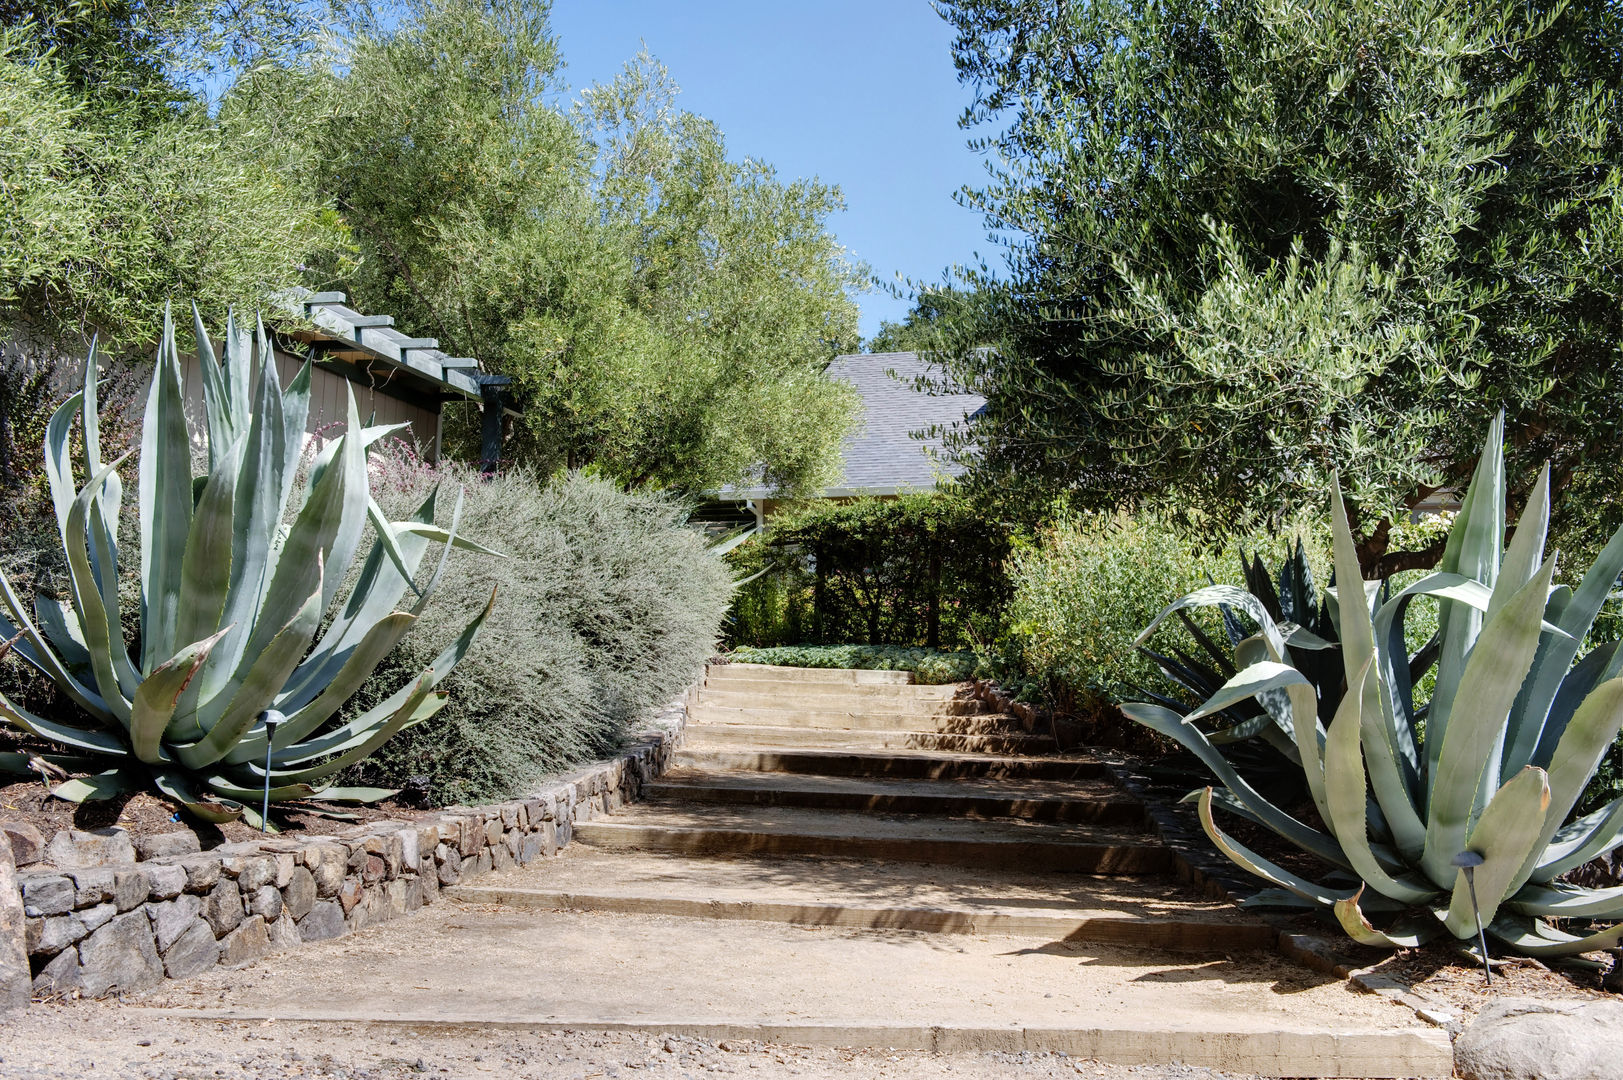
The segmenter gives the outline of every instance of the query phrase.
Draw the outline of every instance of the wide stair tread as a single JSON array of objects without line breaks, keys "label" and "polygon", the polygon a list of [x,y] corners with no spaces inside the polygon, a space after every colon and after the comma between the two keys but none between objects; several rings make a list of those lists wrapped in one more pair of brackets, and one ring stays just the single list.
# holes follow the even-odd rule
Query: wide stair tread
[{"label": "wide stair tread", "polygon": [[704,727],[735,725],[793,726],[811,729],[850,730],[877,730],[930,731],[961,734],[1031,734],[1033,726],[1009,714],[985,711],[962,710],[957,712],[926,710],[909,712],[865,709],[845,711],[829,709],[756,707],[695,704],[689,708],[689,723]]},{"label": "wide stair tread", "polygon": [[715,746],[749,746],[804,747],[814,749],[895,749],[942,750],[974,753],[1019,754],[1041,754],[1054,750],[1055,744],[1051,735],[994,733],[975,734],[921,730],[845,730],[817,729],[795,726],[748,725],[741,724],[712,725],[697,724],[688,729],[688,745],[696,747]]},{"label": "wide stair tread", "polygon": [[897,814],[864,814],[793,807],[662,804],[637,804],[615,815],[576,825],[576,838],[594,847],[718,854],[826,855],[1073,873],[1116,874],[1159,874],[1172,869],[1171,852],[1142,833],[1119,826],[1006,819],[988,820]]},{"label": "wide stair tread", "polygon": [[1236,917],[1231,908],[1202,899],[1184,887],[1131,878],[1063,877],[930,865],[878,863],[840,858],[712,858],[663,853],[625,854],[570,847],[560,859],[501,875],[494,883],[455,887],[450,894],[463,901],[544,910],[587,910],[921,932],[1052,936],[1055,940],[1104,942],[1171,949],[1244,949],[1273,947],[1278,932],[1258,921]]},{"label": "wide stair tread", "polygon": [[771,805],[886,813],[929,813],[980,818],[1013,817],[1026,819],[1131,825],[1143,822],[1142,806],[1103,780],[887,779],[766,774],[744,771],[711,771],[677,767],[644,787],[649,799],[744,805]]},{"label": "wide stair tread", "polygon": [[735,747],[698,746],[680,749],[674,756],[673,766],[720,770],[745,770],[778,773],[905,778],[1081,779],[1107,776],[1107,769],[1094,758],[1075,755],[1053,755],[1038,757],[898,749],[870,750],[739,746]]}]

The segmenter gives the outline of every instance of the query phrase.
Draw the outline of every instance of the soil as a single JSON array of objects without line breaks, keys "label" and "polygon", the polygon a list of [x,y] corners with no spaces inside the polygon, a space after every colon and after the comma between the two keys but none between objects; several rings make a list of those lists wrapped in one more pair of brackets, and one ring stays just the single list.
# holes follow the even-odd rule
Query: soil
[{"label": "soil", "polygon": [[[48,843],[58,830],[71,827],[86,830],[116,825],[129,831],[133,839],[187,829],[197,834],[204,849],[259,837],[260,831],[239,821],[215,825],[194,821],[178,805],[152,793],[142,792],[102,801],[76,804],[52,797],[49,788],[41,781],[21,781],[0,787],[0,819],[25,822],[36,827]],[[415,820],[435,812],[402,805],[393,799],[370,805],[329,804],[316,801],[281,804],[272,808],[272,822],[285,835],[335,835],[360,824],[381,819]]]},{"label": "soil", "polygon": [[13,1023],[0,1022],[0,1074],[11,1080],[193,1080],[398,1080],[498,1078],[504,1080],[691,1080],[704,1075],[735,1074],[755,1080],[849,1080],[855,1078],[930,1080],[1245,1080],[1250,1078],[1185,1066],[1117,1066],[1051,1053],[954,1053],[820,1048],[621,1032],[444,1031],[285,1022],[219,1022],[155,1017],[123,1010],[117,1002],[77,1002],[63,1005],[36,1005]]}]

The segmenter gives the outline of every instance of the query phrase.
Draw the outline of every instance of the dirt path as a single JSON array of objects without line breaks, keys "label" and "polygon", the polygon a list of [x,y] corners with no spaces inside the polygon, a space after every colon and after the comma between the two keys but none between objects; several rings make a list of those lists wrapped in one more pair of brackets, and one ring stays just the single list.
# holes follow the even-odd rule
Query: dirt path
[{"label": "dirt path", "polygon": [[857,1080],[870,1077],[927,1080],[1075,1080],[1250,1080],[1230,1074],[1180,1066],[1115,1066],[1048,1053],[955,1053],[815,1048],[619,1032],[532,1032],[511,1030],[427,1032],[361,1024],[231,1023],[157,1017],[110,1002],[34,1006],[22,1020],[0,1024],[0,1075],[9,1080],[331,1080],[632,1080],[690,1080],[728,1074],[759,1080]]}]

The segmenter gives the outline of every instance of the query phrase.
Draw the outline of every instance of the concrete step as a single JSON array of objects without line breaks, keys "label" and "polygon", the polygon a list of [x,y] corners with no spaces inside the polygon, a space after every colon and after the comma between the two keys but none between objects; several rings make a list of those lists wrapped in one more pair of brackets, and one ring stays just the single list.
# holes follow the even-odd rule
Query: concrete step
[{"label": "concrete step", "polygon": [[747,771],[855,777],[886,777],[920,779],[1027,779],[1070,780],[1106,777],[1105,766],[1090,758],[1067,756],[1035,758],[901,750],[826,750],[749,747],[694,747],[681,749],[674,756],[672,766],[708,770]]},{"label": "concrete step", "polygon": [[709,665],[706,670],[706,680],[719,682],[736,680],[834,684],[841,685],[909,685],[913,683],[912,672],[856,669],[822,669],[739,663]]},{"label": "concrete step", "polygon": [[[392,1036],[407,1044],[418,1031],[618,1030],[793,1044],[973,1051],[987,1076],[986,1051],[1050,1051],[1127,1065],[1175,1062],[1249,1076],[1447,1077],[1453,1067],[1447,1032],[1421,1026],[1408,1008],[1258,952],[1189,953],[1033,936],[939,935],[746,921],[731,922],[722,933],[711,919],[437,903],[409,917],[378,924],[340,941],[271,954],[245,972],[220,969],[153,989],[117,1013],[212,1024],[224,1018],[276,1022],[257,1031],[298,1033],[298,1022],[347,1026],[408,1062],[418,1051],[386,1046]],[[892,1066],[896,1077],[911,1073],[905,1060]],[[485,1062],[502,1075],[500,1057]]]},{"label": "concrete step", "polygon": [[969,716],[991,713],[990,707],[983,702],[970,699],[935,699],[912,701],[899,698],[863,699],[828,696],[800,697],[710,689],[697,690],[694,701],[700,707],[739,710],[788,712],[813,716],[852,716],[871,715],[900,717]]},{"label": "concrete step", "polygon": [[697,748],[715,746],[741,746],[836,749],[895,749],[940,750],[965,753],[1040,754],[1054,751],[1055,743],[1050,735],[965,734],[919,731],[874,730],[842,731],[796,727],[694,724],[687,729],[686,744]]},{"label": "concrete step", "polygon": [[854,730],[907,731],[929,730],[963,734],[1029,734],[1025,724],[1017,718],[1006,714],[965,710],[960,713],[920,710],[916,712],[867,710],[849,711],[791,708],[737,707],[700,703],[689,707],[688,717],[691,722],[702,724],[733,724],[807,728],[834,731]]},{"label": "concrete step", "polygon": [[599,852],[572,847],[561,858],[447,890],[445,894],[466,902],[536,910],[575,910],[957,934],[997,934],[1185,950],[1204,949],[1222,952],[1276,947],[1277,931],[1228,905],[1205,901],[1178,886],[1129,878],[1061,877],[913,864],[882,865],[847,859],[721,859],[680,855]]},{"label": "concrete step", "polygon": [[708,680],[703,690],[708,692],[747,695],[759,699],[774,698],[798,701],[842,701],[873,703],[892,701],[896,702],[949,701],[969,697],[967,684],[928,685],[908,684],[846,684],[768,680],[732,679],[712,684]]},{"label": "concrete step", "polygon": [[815,855],[1059,873],[1118,874],[1166,874],[1174,868],[1171,852],[1142,833],[1098,826],[868,814],[781,807],[737,807],[704,805],[642,804],[575,826],[575,839],[600,850],[675,852],[714,855]]},{"label": "concrete step", "polygon": [[910,780],[778,775],[747,772],[709,772],[676,768],[643,788],[648,799],[750,806],[777,806],[884,813],[933,814],[973,818],[1013,817],[1028,820],[1138,826],[1145,821],[1142,805],[1105,781],[1046,781]]}]

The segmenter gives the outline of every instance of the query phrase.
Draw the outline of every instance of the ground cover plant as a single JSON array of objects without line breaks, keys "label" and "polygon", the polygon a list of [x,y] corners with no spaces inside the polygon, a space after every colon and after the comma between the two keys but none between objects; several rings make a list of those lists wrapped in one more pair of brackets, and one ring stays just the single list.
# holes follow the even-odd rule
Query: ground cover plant
[{"label": "ground cover plant", "polygon": [[[336,787],[331,778],[410,725],[431,718],[448,700],[439,685],[466,653],[489,611],[489,596],[430,662],[406,674],[369,708],[333,727],[328,724],[428,606],[453,546],[479,547],[458,536],[455,509],[449,530],[434,524],[439,492],[431,491],[403,521],[384,518],[368,492],[367,447],[394,427],[362,427],[351,394],[346,429],[300,470],[311,384],[308,365],[284,391],[267,336],[228,323],[224,357],[218,359],[198,317],[195,343],[203,376],[207,445],[206,472],[193,475],[193,442],[184,411],[179,352],[167,317],[142,426],[138,492],[140,591],[133,651],[127,641],[120,594],[119,530],[124,492],[118,468],[135,450],[104,463],[97,414],[97,365],[93,346],[82,389],[52,413],[45,436],[46,467],[67,567],[67,599],[38,593],[32,618],[8,580],[0,574],[0,629],[12,653],[52,680],[76,708],[67,716],[43,718],[0,696],[0,715],[12,728],[60,751],[53,764],[96,774],[62,783],[53,793],[73,802],[153,786],[197,817],[213,821],[260,817],[248,801],[309,798],[368,801],[390,791]],[[321,632],[324,615],[337,601],[370,519],[375,540],[345,599]],[[412,580],[431,542],[444,545],[436,570],[420,589]],[[0,755],[0,765],[26,774],[34,754],[22,749]],[[82,421],[77,444],[72,439],[74,417]]]},{"label": "ground cover plant", "polygon": [[[1477,934],[1476,905],[1489,934],[1520,953],[1562,957],[1623,942],[1623,925],[1585,933],[1583,924],[1623,919],[1623,888],[1591,889],[1563,883],[1560,876],[1623,844],[1623,799],[1571,818],[1591,776],[1623,726],[1623,652],[1614,641],[1578,655],[1586,634],[1623,570],[1623,530],[1618,531],[1576,587],[1552,586],[1557,560],[1543,555],[1550,514],[1548,467],[1536,484],[1507,548],[1502,418],[1494,423],[1436,572],[1389,596],[1364,580],[1339,487],[1332,495],[1337,620],[1347,691],[1328,725],[1321,725],[1313,685],[1294,664],[1297,652],[1321,650],[1327,643],[1273,618],[1248,592],[1215,585],[1180,598],[1162,615],[1201,605],[1228,604],[1245,611],[1261,630],[1255,657],[1197,710],[1185,716],[1149,702],[1124,705],[1127,715],[1188,748],[1219,778],[1224,790],[1196,792],[1202,826],[1215,844],[1236,863],[1277,887],[1258,900],[1327,909],[1358,942],[1387,947],[1411,946],[1445,933],[1463,941]],[[1292,816],[1259,795],[1192,722],[1242,700],[1280,691],[1281,724],[1290,732],[1322,829]],[[1228,836],[1213,815],[1219,806],[1265,826],[1329,864],[1320,883],[1281,867]],[[1424,596],[1439,604],[1434,687],[1428,700],[1418,700],[1404,622],[1411,605]]]},{"label": "ground cover plant", "polygon": [[790,645],[773,647],[737,647],[727,657],[734,662],[795,667],[905,671],[913,673],[916,682],[922,684],[944,684],[989,676],[996,664],[987,654],[969,650],[940,650],[920,647],[855,645]]},{"label": "ground cover plant", "polygon": [[479,802],[525,794],[550,773],[612,753],[630,728],[682,693],[715,651],[719,625],[730,598],[732,578],[726,564],[708,551],[702,533],[685,525],[689,506],[669,496],[622,491],[613,481],[570,472],[548,478],[518,466],[486,479],[462,464],[427,465],[397,445],[381,456],[376,483],[380,503],[391,509],[414,505],[438,484],[466,482],[463,528],[512,556],[505,560],[459,560],[449,568],[440,599],[424,616],[424,636],[413,635],[357,695],[362,707],[389,692],[393,679],[428,662],[427,643],[469,617],[494,588],[500,597],[472,651],[444,683],[451,702],[428,722],[411,729],[351,770],[350,783],[402,787],[436,803]]}]

